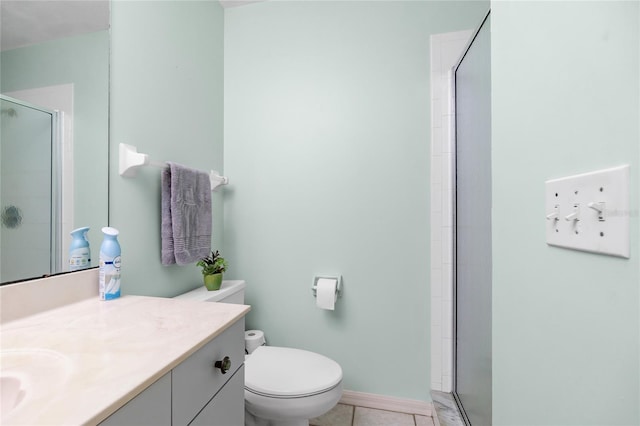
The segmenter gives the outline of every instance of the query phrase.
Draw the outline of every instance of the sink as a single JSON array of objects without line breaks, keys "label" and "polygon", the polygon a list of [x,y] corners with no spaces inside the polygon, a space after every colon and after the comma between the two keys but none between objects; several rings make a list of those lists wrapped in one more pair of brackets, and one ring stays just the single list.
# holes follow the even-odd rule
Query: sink
[{"label": "sink", "polygon": [[36,348],[22,348],[20,349],[4,349],[0,351],[0,418],[3,422],[9,419],[33,403],[40,407],[47,404],[47,395],[56,389],[67,380],[72,369],[71,362],[66,356],[52,350]]},{"label": "sink", "polygon": [[24,398],[26,394],[26,390],[23,388],[23,384],[20,378],[11,376],[0,376],[0,412],[3,418],[15,408],[17,407]]}]

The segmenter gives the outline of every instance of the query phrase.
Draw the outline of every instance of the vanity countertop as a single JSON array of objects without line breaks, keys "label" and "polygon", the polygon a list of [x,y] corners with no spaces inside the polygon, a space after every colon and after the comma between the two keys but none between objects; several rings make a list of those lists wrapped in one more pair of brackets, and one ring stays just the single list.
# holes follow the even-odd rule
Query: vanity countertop
[{"label": "vanity countertop", "polygon": [[218,335],[249,311],[250,306],[139,296],[125,296],[111,301],[101,301],[95,298],[82,301],[1,324],[0,332],[2,391],[9,393],[12,377],[20,380],[24,396],[11,412],[2,414],[2,425],[18,424],[29,425],[63,425],[97,424]]}]

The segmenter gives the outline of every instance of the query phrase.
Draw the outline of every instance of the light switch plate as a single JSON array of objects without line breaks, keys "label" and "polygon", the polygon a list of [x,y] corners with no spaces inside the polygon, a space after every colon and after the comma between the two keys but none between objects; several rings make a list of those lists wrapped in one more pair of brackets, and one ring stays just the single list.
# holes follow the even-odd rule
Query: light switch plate
[{"label": "light switch plate", "polygon": [[545,201],[546,213],[546,244],[565,248],[629,258],[629,165],[617,167],[546,181]]}]

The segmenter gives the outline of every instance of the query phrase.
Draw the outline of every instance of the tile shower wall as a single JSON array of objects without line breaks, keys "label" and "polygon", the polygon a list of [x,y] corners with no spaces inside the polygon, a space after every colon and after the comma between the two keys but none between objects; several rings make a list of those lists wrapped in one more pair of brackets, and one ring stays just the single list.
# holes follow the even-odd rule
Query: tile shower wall
[{"label": "tile shower wall", "polygon": [[472,30],[439,34],[431,36],[431,104],[432,108],[431,149],[431,329],[431,389],[447,392],[452,391],[453,303],[453,187],[454,131],[451,71],[461,55],[472,33]]}]

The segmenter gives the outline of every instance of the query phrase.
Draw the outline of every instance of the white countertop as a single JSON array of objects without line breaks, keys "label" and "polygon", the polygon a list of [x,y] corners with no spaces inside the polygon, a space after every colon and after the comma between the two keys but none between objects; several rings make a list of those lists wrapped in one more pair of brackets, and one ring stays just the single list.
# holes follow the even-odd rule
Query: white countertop
[{"label": "white countertop", "polygon": [[55,425],[97,424],[246,314],[250,306],[139,296],[126,296],[112,301],[99,301],[97,297],[1,324],[0,332],[1,362],[1,377],[19,377],[26,391],[25,398],[7,415],[3,413],[1,424],[6,425],[14,424],[31,425],[42,424]]}]

